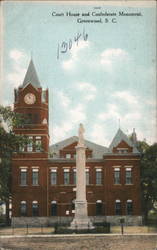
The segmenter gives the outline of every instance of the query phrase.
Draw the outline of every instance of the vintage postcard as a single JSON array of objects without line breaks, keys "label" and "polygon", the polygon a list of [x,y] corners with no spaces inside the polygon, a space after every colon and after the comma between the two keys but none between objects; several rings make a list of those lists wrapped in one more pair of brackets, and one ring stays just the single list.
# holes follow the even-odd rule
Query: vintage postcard
[{"label": "vintage postcard", "polygon": [[[10,193],[12,206],[10,217],[12,234],[36,234],[36,230],[41,234],[64,233],[124,233],[123,226],[127,226],[127,233],[145,233],[146,227],[142,227],[144,211],[141,207],[141,158],[138,141],[143,141],[151,145],[157,141],[157,119],[156,50],[156,1],[1,1],[0,23],[1,35],[1,61],[0,104],[5,107],[9,106],[25,118],[22,125],[14,127],[14,135],[25,135],[30,140],[12,150],[12,162],[11,166],[12,184]],[[69,240],[52,237],[49,243],[45,240],[40,247],[47,249],[53,247],[60,249],[106,249],[116,243],[116,249],[122,249],[123,242],[118,243],[122,238],[113,236],[113,241],[106,236],[98,240],[95,236],[95,241],[88,236],[88,247],[78,238],[78,243],[74,245],[73,237]],[[142,243],[148,250],[156,245],[156,236],[141,235],[131,241],[131,249],[142,248]],[[11,238],[7,243],[18,247],[26,246],[28,241],[20,243]],[[38,249],[38,245],[30,238],[32,249]],[[0,159],[1,166],[5,166],[2,158],[6,159],[5,152]],[[8,135],[1,125],[2,136]],[[0,196],[0,205],[6,206]],[[110,231],[110,226],[118,226]],[[38,227],[33,232],[31,227]]]},{"label": "vintage postcard", "polygon": [[144,139],[151,144],[156,140],[156,19],[156,5],[155,1],[80,1],[58,1],[1,1],[1,70],[2,74],[1,89],[1,102],[4,106],[13,104],[13,91],[23,82],[25,74],[31,59],[33,60],[39,79],[43,87],[49,88],[49,110],[50,120],[49,129],[52,143],[65,139],[70,136],[76,135],[76,130],[80,121],[85,125],[87,138],[101,145],[109,145],[119,125],[129,135],[135,127],[139,141]]}]

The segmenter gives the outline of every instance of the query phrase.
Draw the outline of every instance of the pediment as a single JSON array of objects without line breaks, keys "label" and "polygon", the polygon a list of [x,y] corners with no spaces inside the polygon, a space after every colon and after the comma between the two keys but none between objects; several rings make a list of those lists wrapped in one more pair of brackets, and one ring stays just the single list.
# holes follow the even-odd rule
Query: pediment
[{"label": "pediment", "polygon": [[76,141],[62,148],[61,150],[76,150],[75,147],[76,147],[78,142]]}]

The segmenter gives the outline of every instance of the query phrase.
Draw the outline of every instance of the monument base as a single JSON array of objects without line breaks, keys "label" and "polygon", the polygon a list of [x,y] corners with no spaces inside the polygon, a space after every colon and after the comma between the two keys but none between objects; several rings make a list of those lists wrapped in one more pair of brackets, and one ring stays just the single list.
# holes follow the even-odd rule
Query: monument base
[{"label": "monument base", "polygon": [[77,229],[79,230],[82,229],[93,229],[94,227],[87,214],[87,202],[85,201],[75,201],[75,216],[72,222],[71,223],[70,229],[75,229],[73,230]]},{"label": "monument base", "polygon": [[74,219],[71,223],[70,229],[76,230],[77,228],[77,230],[86,229],[94,229],[94,227],[91,221],[87,218],[85,219]]}]

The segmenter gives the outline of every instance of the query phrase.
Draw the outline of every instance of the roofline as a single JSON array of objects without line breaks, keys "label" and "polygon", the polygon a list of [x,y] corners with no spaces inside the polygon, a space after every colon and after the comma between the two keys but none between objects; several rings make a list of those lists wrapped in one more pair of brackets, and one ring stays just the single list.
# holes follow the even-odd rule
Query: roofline
[{"label": "roofline", "polygon": [[104,153],[104,156],[139,156],[142,154],[138,153],[134,153],[130,152],[132,153]]},{"label": "roofline", "polygon": [[[76,165],[76,159],[73,159],[59,158],[54,159],[56,158],[49,158],[48,161],[50,163],[54,162],[55,163],[75,163]],[[102,158],[95,159],[97,158],[92,158],[90,159],[86,159],[87,164],[89,162],[103,162],[106,160]]]},{"label": "roofline", "polygon": [[[49,149],[51,147],[55,147],[55,145],[57,145],[61,143],[63,143],[71,139],[75,139],[78,140],[78,136],[72,136],[68,138],[61,141],[57,142],[56,143],[49,146]],[[96,144],[98,143],[92,142],[90,141],[85,139],[85,144],[86,142],[97,146],[102,147],[102,149],[110,149],[107,147],[102,145]],[[86,144],[85,146],[87,146]]]}]

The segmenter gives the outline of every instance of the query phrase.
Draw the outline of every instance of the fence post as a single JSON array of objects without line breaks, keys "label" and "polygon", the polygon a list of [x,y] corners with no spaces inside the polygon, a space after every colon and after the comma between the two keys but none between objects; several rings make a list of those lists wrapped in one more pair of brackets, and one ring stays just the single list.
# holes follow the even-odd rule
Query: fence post
[{"label": "fence post", "polygon": [[14,235],[14,223],[12,226],[12,235]]},{"label": "fence post", "polygon": [[26,233],[28,236],[28,224],[26,224],[26,230],[27,228]]},{"label": "fence post", "polygon": [[78,228],[76,222],[75,223],[75,233],[77,234],[78,231],[77,230]]},{"label": "fence post", "polygon": [[43,235],[43,225],[41,223],[41,232]]},{"label": "fence post", "polygon": [[122,218],[120,219],[121,229],[121,233],[123,236],[124,232],[124,222],[125,222],[124,218]]}]

